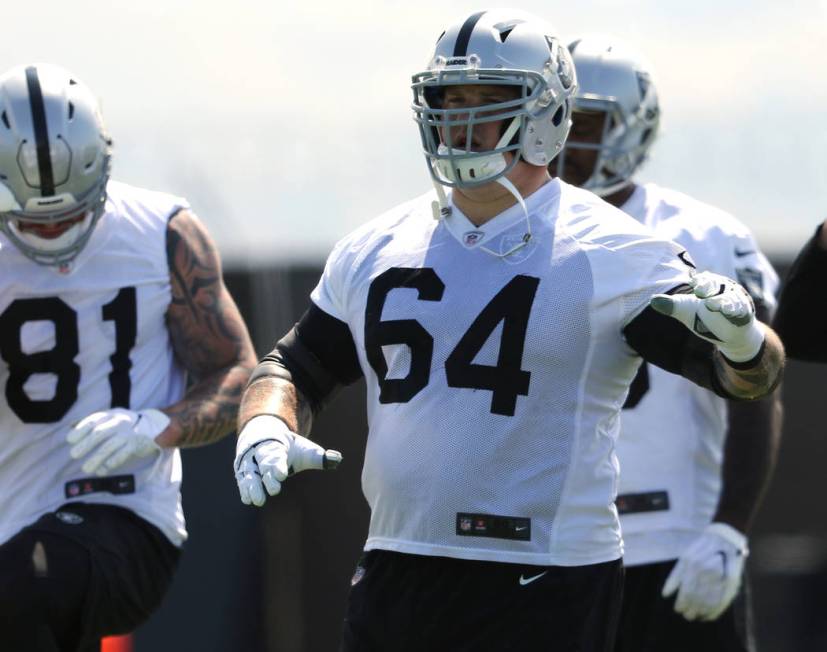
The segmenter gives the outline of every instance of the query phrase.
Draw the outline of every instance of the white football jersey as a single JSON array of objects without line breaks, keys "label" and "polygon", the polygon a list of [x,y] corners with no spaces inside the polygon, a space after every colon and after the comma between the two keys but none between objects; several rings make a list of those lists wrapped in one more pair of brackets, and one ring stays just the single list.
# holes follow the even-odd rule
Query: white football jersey
[{"label": "white football jersey", "polygon": [[[624,563],[634,565],[676,559],[685,548],[713,518],[720,494],[723,447],[728,425],[726,401],[683,378],[651,365],[644,365],[630,395],[629,404],[622,412],[620,437],[617,450],[621,468],[618,503],[625,546]],[[737,280],[770,309],[774,309],[779,278],[758,247],[748,228],[729,214],[677,192],[646,183],[638,187],[621,209],[662,237],[680,243],[689,253],[699,270],[709,270]]]},{"label": "white football jersey", "polygon": [[181,461],[176,449],[126,464],[111,478],[90,477],[80,469],[84,460],[72,460],[65,439],[71,426],[91,413],[116,407],[135,409],[166,407],[182,397],[186,375],[175,358],[164,317],[172,297],[166,251],[166,224],[171,214],[188,204],[182,199],[110,181],[105,211],[86,246],[66,270],[39,265],[26,258],[0,234],[0,436],[0,544],[45,513],[73,500],[119,505],[130,509],[162,530],[177,546],[186,538],[180,495]]},{"label": "white football jersey", "polygon": [[647,229],[590,193],[552,179],[527,199],[531,235],[528,244],[506,257],[498,257],[526,240],[527,222],[518,204],[477,228],[456,207],[444,221],[432,218],[433,192],[389,211],[336,244],[312,299],[320,309],[349,325],[366,378],[369,430],[361,485],[372,511],[366,550],[378,548],[416,554],[543,565],[584,565],[617,559],[623,552],[614,502],[618,472],[614,451],[620,409],[640,358],[623,340],[622,328],[646,306],[651,296],[688,281],[687,267],[679,260],[677,244],[656,240]]}]

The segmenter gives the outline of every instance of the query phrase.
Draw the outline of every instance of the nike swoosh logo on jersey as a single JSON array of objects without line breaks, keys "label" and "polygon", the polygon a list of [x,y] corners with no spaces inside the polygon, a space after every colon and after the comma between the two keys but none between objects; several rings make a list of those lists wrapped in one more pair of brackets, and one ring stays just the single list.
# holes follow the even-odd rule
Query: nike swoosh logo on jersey
[{"label": "nike swoosh logo on jersey", "polygon": [[692,262],[691,258],[686,250],[682,250],[678,255],[679,259],[685,264],[693,269],[697,269],[695,264]]},{"label": "nike swoosh logo on jersey", "polygon": [[526,578],[521,574],[519,581],[519,585],[523,586],[527,585],[544,576],[548,571],[545,571],[537,575],[527,578]]},{"label": "nike swoosh logo on jersey", "polygon": [[752,254],[756,253],[756,251],[754,250],[740,250],[736,248],[734,251],[735,256],[738,257],[743,257]]}]

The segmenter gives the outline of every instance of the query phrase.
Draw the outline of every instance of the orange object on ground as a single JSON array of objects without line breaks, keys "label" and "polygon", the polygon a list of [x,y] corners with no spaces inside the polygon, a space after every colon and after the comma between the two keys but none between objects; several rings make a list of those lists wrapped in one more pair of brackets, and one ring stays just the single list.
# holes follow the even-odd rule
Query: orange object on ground
[{"label": "orange object on ground", "polygon": [[101,652],[133,652],[133,643],[131,635],[128,634],[123,636],[116,636],[103,638],[101,641]]}]

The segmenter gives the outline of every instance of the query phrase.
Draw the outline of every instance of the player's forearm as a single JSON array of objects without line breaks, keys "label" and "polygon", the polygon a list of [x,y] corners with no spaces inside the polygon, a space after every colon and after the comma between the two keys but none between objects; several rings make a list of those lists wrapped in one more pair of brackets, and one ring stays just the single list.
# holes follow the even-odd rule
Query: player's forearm
[{"label": "player's forearm", "polygon": [[266,376],[255,380],[244,390],[238,414],[238,429],[239,433],[248,421],[258,415],[265,414],[275,415],[284,421],[292,431],[307,437],[312,427],[313,414],[310,404],[296,388],[293,383],[283,378]]},{"label": "player's forearm", "polygon": [[729,407],[729,427],[724,449],[721,496],[714,521],[727,523],[743,533],[748,533],[771,478],[777,459],[781,435],[783,410],[780,398],[780,389],[776,389],[770,396],[758,401],[743,403],[730,402]]},{"label": "player's forearm", "polygon": [[753,400],[761,398],[767,395],[779,384],[785,360],[783,344],[773,330],[762,323],[765,334],[764,345],[757,359],[748,366],[730,363],[718,350],[714,354],[714,367],[716,376],[721,387],[728,395],[737,400]]},{"label": "player's forearm", "polygon": [[187,209],[179,211],[169,220],[167,230],[167,255],[170,273],[171,300],[166,316],[167,326],[175,355],[181,365],[196,381],[180,401],[164,409],[171,419],[170,426],[155,440],[159,445],[185,447],[204,445],[218,440],[233,431],[237,412],[243,390],[256,363],[255,354],[247,329],[236,305],[223,281],[220,258],[216,247],[203,224]]},{"label": "player's forearm", "polygon": [[253,366],[253,360],[245,360],[229,367],[218,370],[204,378],[190,388],[182,400],[162,410],[171,418],[170,426],[155,440],[161,447],[193,447],[209,444],[219,440],[234,430],[241,397]]}]

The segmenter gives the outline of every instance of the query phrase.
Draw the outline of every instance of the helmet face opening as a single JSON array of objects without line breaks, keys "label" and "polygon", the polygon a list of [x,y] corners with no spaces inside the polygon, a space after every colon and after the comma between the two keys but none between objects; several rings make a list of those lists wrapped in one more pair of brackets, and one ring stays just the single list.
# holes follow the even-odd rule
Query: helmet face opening
[{"label": "helmet face opening", "polygon": [[22,217],[11,222],[15,229],[21,233],[28,233],[43,240],[53,240],[59,237],[73,226],[89,219],[92,214],[90,210],[80,210],[73,208],[66,217],[52,220],[35,220]]},{"label": "helmet face opening", "polygon": [[431,171],[437,181],[446,186],[472,187],[490,182],[513,168],[519,160],[527,102],[536,102],[538,91],[531,88],[529,74],[503,76],[496,70],[479,70],[470,75],[465,71],[441,71],[437,74],[423,73],[414,76],[414,119],[419,126],[424,151],[431,165]]},{"label": "helmet face opening", "polygon": [[105,209],[107,175],[100,183],[88,191],[85,196],[76,200],[70,196],[60,197],[61,205],[52,209],[40,210],[14,210],[0,213],[0,229],[17,248],[27,257],[35,262],[45,265],[63,265],[74,259],[90,238],[93,230]]},{"label": "helmet face opening", "polygon": [[97,222],[104,211],[111,159],[111,142],[105,130],[95,98],[87,88],[67,71],[53,65],[38,64],[15,68],[0,77],[0,113],[4,118],[0,123],[0,230],[22,254],[37,263],[45,265],[63,265],[75,258],[88,241]]},{"label": "helmet face opening", "polygon": [[572,129],[564,149],[551,167],[559,177],[568,183],[599,193],[602,184],[612,186],[625,178],[617,177],[616,169],[624,167],[617,162],[624,155],[622,151],[611,145],[615,133],[623,127],[623,117],[607,102],[588,105],[576,101],[572,119]]}]

